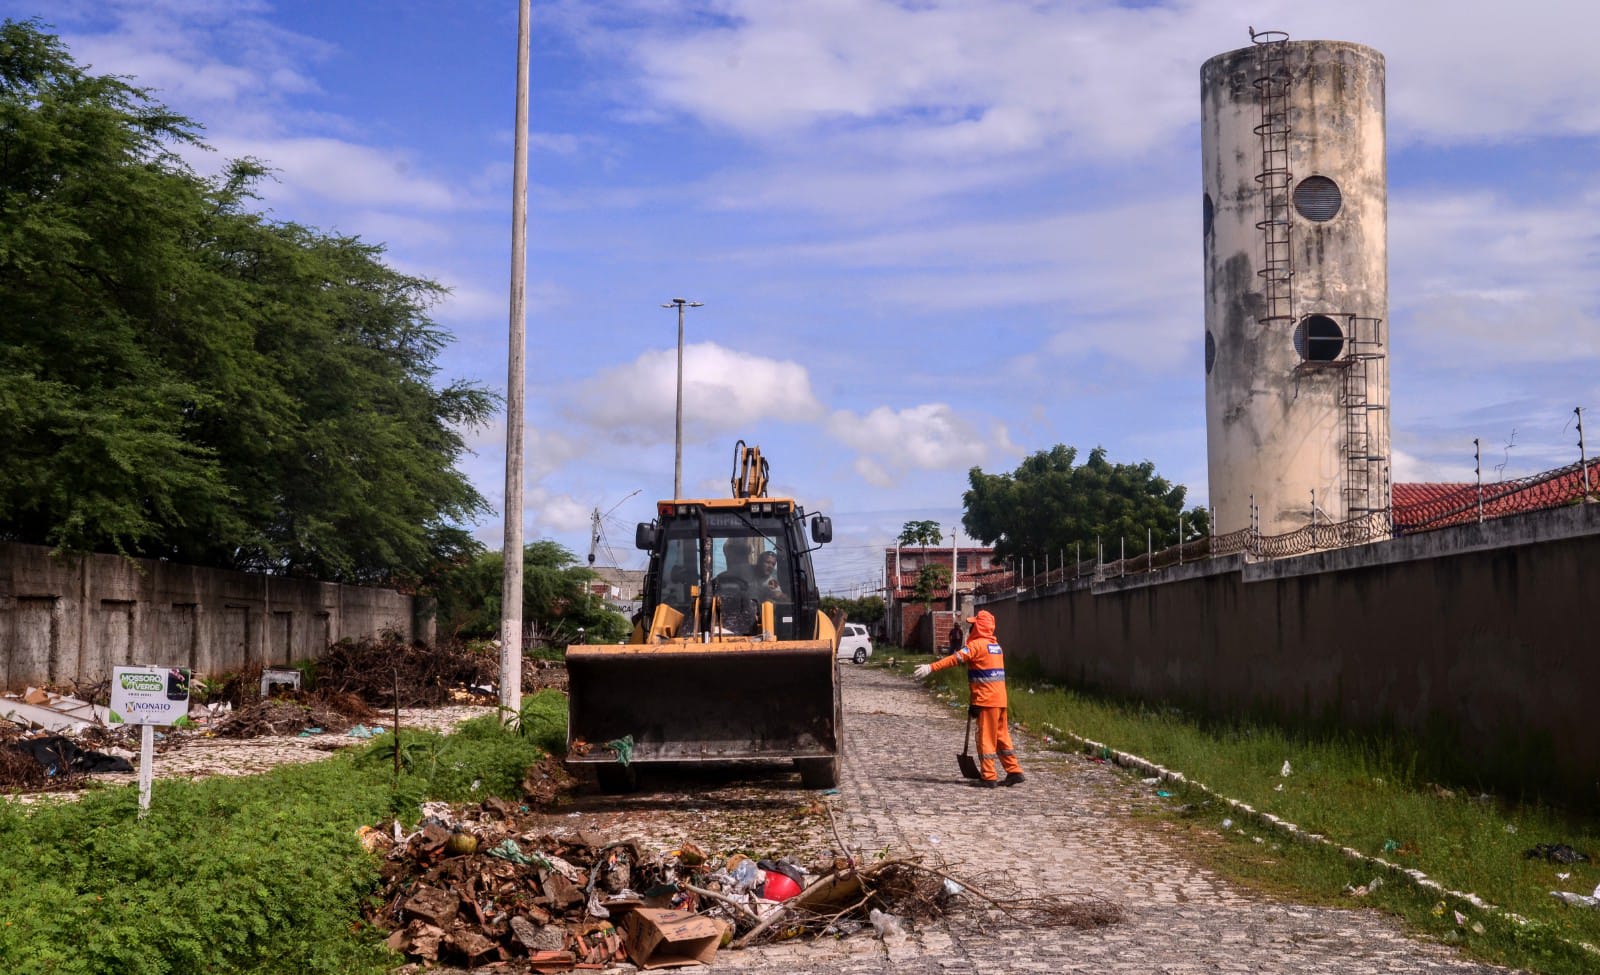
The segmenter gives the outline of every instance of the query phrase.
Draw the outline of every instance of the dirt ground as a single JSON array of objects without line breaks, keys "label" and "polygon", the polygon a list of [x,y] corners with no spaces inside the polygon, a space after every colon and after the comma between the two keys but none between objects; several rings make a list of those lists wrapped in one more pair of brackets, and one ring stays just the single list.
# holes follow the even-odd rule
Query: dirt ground
[{"label": "dirt ground", "polygon": [[[282,765],[316,761],[342,749],[365,743],[368,739],[342,733],[266,735],[241,739],[220,737],[203,730],[184,731],[170,730],[158,734],[152,772],[157,780],[183,778],[192,780],[221,775],[250,775],[265,772]],[[492,706],[451,705],[433,708],[402,708],[399,715],[402,728],[447,732],[468,719],[496,711]],[[82,796],[91,787],[137,784],[137,772],[117,773],[87,773],[77,777],[75,788],[10,795],[8,799],[25,804],[42,801],[71,801]],[[138,734],[130,731],[121,746],[85,746],[127,757],[137,765]]]}]

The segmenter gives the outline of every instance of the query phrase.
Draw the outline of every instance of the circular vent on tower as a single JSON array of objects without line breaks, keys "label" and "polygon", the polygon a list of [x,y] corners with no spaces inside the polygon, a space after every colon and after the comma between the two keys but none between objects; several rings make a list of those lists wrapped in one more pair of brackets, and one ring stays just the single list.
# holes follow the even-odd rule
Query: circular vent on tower
[{"label": "circular vent on tower", "polygon": [[1325,315],[1310,315],[1302,319],[1296,327],[1293,338],[1295,350],[1303,360],[1314,362],[1331,362],[1338,358],[1343,349],[1345,338],[1342,328],[1335,320]]},{"label": "circular vent on tower", "polygon": [[1214,221],[1214,203],[1208,192],[1203,195],[1202,215],[1203,229],[1203,237],[1209,238],[1212,232]]},{"label": "circular vent on tower", "polygon": [[1342,194],[1337,184],[1326,176],[1314,175],[1302,180],[1293,190],[1293,203],[1296,210],[1302,217],[1315,222],[1324,222],[1332,219],[1342,208]]},{"label": "circular vent on tower", "polygon": [[1216,343],[1212,334],[1209,330],[1205,333],[1204,352],[1205,373],[1208,375],[1212,372],[1216,356]]}]

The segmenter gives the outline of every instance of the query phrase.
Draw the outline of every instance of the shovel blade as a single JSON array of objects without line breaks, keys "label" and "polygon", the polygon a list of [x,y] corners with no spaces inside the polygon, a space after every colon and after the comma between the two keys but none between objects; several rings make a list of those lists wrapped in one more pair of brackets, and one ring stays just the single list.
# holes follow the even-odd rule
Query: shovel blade
[{"label": "shovel blade", "polygon": [[975,756],[965,752],[956,754],[958,766],[963,777],[967,779],[977,779],[981,777]]}]

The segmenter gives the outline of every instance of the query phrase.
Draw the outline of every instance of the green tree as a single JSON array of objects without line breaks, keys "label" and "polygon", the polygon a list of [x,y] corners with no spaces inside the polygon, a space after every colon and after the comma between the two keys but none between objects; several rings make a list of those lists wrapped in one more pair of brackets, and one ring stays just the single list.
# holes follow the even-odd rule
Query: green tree
[{"label": "green tree", "polygon": [[951,570],[943,564],[924,564],[920,568],[913,591],[913,598],[924,605],[925,609],[931,609],[933,600],[948,590],[951,580]]},{"label": "green tree", "polygon": [[883,620],[886,614],[886,606],[883,598],[879,596],[871,596],[853,599],[830,596],[823,596],[820,601],[821,610],[830,617],[836,609],[845,619],[870,626]]},{"label": "green tree", "polygon": [[[539,540],[524,547],[523,618],[558,644],[576,642],[580,628],[589,643],[609,643],[626,638],[631,628],[627,618],[609,608],[604,599],[589,592],[588,584],[598,576],[592,570],[578,564],[575,555],[555,541]],[[503,560],[500,552],[484,552],[441,574],[431,586],[438,598],[437,618],[440,635],[482,639],[498,633],[502,617]]]},{"label": "green tree", "polygon": [[463,558],[476,547],[461,525],[487,508],[455,464],[464,449],[461,431],[488,418],[495,399],[468,383],[436,385],[435,359],[446,338],[425,315],[443,289],[385,267],[380,246],[267,219],[246,207],[266,169],[255,160],[235,160],[215,180],[197,177],[175,153],[198,145],[196,127],[121,78],[87,75],[36,21],[0,23],[0,452],[0,537],[79,551],[106,550],[208,565],[361,582],[414,582],[433,562]]},{"label": "green tree", "polygon": [[927,568],[926,548],[929,544],[938,545],[942,538],[941,526],[937,521],[927,520],[918,520],[905,522],[897,541],[902,546],[916,545],[920,548],[919,564],[919,585],[921,581],[920,573]]},{"label": "green tree", "polygon": [[916,545],[924,549],[930,544],[937,545],[942,540],[941,525],[936,521],[922,520],[920,521],[909,521],[904,524],[898,539],[899,544],[905,546]]},{"label": "green tree", "polygon": [[1113,464],[1106,459],[1104,448],[1096,446],[1085,463],[1075,466],[1076,448],[1058,445],[1028,456],[1013,473],[991,475],[974,466],[969,473],[969,489],[963,494],[963,526],[969,535],[995,547],[996,558],[1059,558],[1081,544],[1085,559],[1091,555],[1097,538],[1114,547],[1125,538],[1129,555],[1144,553],[1148,528],[1157,550],[1175,544],[1181,514],[1187,541],[1209,533],[1209,516],[1204,508],[1183,509],[1187,489],[1156,475],[1153,463]]}]

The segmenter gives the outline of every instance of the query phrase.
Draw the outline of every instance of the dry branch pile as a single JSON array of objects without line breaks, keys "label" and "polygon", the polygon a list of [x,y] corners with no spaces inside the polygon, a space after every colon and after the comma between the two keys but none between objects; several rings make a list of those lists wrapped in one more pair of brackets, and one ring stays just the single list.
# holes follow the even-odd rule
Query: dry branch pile
[{"label": "dry branch pile", "polygon": [[342,641],[329,647],[327,653],[315,662],[316,686],[321,691],[353,694],[374,707],[433,707],[451,702],[453,690],[476,687],[491,688],[498,672],[498,661],[485,654],[475,653],[457,642],[434,646],[418,645],[390,639],[370,639],[359,641]]}]

